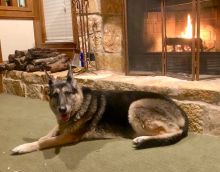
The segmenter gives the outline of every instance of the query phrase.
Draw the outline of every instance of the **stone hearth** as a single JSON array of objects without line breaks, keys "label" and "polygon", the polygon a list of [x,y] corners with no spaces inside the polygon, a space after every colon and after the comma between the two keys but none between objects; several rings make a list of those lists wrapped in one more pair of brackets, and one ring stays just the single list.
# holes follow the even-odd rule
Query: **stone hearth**
[{"label": "stone hearth", "polygon": [[[146,76],[125,76],[120,74],[104,71],[99,71],[95,74],[91,73],[86,73],[79,75],[75,76],[75,78],[80,85],[88,86],[88,87],[96,89],[127,90],[143,90],[156,92],[164,94],[169,96],[179,104],[185,111],[188,115],[190,120],[190,131],[195,132],[214,135],[220,135],[220,86],[220,79],[216,79],[199,81],[189,81],[172,78],[168,77],[158,76],[154,77]],[[47,81],[44,72],[38,72],[30,73],[18,71],[11,71],[5,73],[3,79],[3,85],[4,93],[7,93],[25,97],[41,99],[42,100],[46,100],[45,94],[47,91]],[[54,76],[56,78],[64,79],[66,75],[66,71],[63,72],[55,73]]]}]

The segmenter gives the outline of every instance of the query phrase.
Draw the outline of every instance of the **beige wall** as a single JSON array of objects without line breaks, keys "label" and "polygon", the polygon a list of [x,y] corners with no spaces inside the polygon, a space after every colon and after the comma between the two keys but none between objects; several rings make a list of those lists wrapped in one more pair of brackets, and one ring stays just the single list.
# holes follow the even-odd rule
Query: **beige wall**
[{"label": "beige wall", "polygon": [[2,50],[3,60],[6,61],[8,57],[8,55],[14,53],[15,50],[25,50],[29,48],[33,48],[35,45],[34,34],[33,21],[31,20],[2,20],[1,18],[0,23],[0,36],[1,46]]}]

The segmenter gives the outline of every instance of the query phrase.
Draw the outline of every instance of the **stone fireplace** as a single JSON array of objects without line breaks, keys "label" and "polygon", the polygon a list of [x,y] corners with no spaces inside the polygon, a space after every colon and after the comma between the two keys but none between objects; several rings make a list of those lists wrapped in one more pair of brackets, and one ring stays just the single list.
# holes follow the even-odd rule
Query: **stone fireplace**
[{"label": "stone fireplace", "polygon": [[[88,17],[89,31],[91,47],[91,51],[95,53],[97,69],[109,70],[118,72],[123,73],[125,72],[125,59],[123,41],[124,40],[123,35],[123,8],[124,10],[123,4],[123,0],[89,0]],[[80,39],[81,41],[81,36]]]},{"label": "stone fireplace", "polygon": [[189,78],[200,75],[220,75],[220,69],[220,1],[214,0],[139,0],[138,2],[131,0],[121,0],[117,1],[111,0],[90,0],[89,20],[91,40],[93,49],[96,54],[98,69],[104,69],[124,72],[128,74],[161,75],[180,75],[189,77]]},{"label": "stone fireplace", "polygon": [[132,73],[147,73],[151,72],[165,74],[163,75],[181,74],[186,76],[193,77],[200,74],[205,75],[220,75],[220,40],[219,36],[220,28],[220,2],[212,0],[199,1],[191,0],[181,0],[177,1],[171,0],[160,0],[162,1],[145,0],[135,3],[131,0],[127,0],[127,13],[128,47],[128,70]]},{"label": "stone fireplace", "polygon": [[[207,134],[220,135],[220,86],[219,88],[220,79],[206,80],[202,80],[199,82],[187,81],[176,78],[156,76],[157,77],[143,76],[126,76],[118,74],[114,71],[129,74],[140,74],[161,75],[164,68],[162,65],[165,61],[164,57],[167,57],[167,75],[172,74],[191,75],[193,58],[200,54],[200,73],[205,74],[219,74],[220,65],[219,58],[220,47],[219,32],[220,6],[218,1],[207,0],[200,3],[200,11],[196,10],[200,20],[195,23],[195,12],[192,11],[192,1],[178,0],[180,1],[168,0],[165,4],[158,0],[138,0],[138,3],[133,0],[89,0],[89,31],[91,42],[91,47],[95,54],[98,69],[111,70],[115,72],[99,71],[95,74],[90,72],[74,76],[79,84],[85,86],[95,89],[126,90],[137,90],[157,92],[167,95],[173,99],[182,107],[189,117],[190,131]],[[35,72],[31,73],[13,70],[14,71],[6,71],[3,77],[3,92],[25,97],[35,98],[43,100],[47,99],[47,80],[44,72]],[[200,37],[196,32],[194,38],[183,36],[187,29],[187,25],[191,23],[191,30],[197,31],[196,25],[199,21],[199,28]],[[52,74],[54,77],[60,79],[66,79],[66,71]],[[166,18],[162,15],[165,11]]]}]

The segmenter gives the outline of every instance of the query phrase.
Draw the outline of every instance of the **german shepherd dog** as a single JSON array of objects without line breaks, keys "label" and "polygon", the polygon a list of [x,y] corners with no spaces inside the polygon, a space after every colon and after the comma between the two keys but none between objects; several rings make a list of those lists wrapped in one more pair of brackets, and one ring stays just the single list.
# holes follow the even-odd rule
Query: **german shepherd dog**
[{"label": "german shepherd dog", "polygon": [[106,130],[110,132],[115,131],[116,136],[123,134],[124,137],[132,137],[134,147],[138,149],[143,148],[168,145],[175,143],[188,135],[188,119],[184,111],[169,98],[163,95],[151,92],[137,91],[119,91],[95,90],[85,87],[80,87],[73,78],[71,68],[70,68],[68,72],[66,80],[56,80],[51,76],[46,73],[49,79],[49,104],[56,117],[58,125],[45,136],[34,142],[20,145],[12,149],[12,154],[21,154],[58,146],[74,143],[78,142],[86,138],[102,138],[107,132],[102,132]]}]

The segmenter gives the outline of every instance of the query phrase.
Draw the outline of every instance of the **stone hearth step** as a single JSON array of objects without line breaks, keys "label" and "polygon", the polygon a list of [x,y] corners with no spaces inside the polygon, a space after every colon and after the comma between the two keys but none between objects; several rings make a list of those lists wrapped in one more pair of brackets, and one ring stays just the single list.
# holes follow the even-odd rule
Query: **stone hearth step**
[{"label": "stone hearth step", "polygon": [[[190,131],[207,134],[216,135],[220,135],[220,86],[220,79],[205,80],[199,81],[187,81],[169,77],[161,76],[124,76],[126,75],[105,71],[97,71],[96,74],[92,73],[85,73],[75,76],[75,78],[80,85],[87,86],[94,89],[128,90],[143,90],[161,93],[169,96],[177,102],[186,112],[189,117],[190,123]],[[47,80],[44,72],[36,72],[30,73],[18,71],[9,71],[4,74],[3,79],[3,89],[5,93],[26,97],[35,98],[46,100],[45,94],[47,91]],[[57,73],[53,73],[53,77],[61,79],[65,79],[67,71]]]}]

